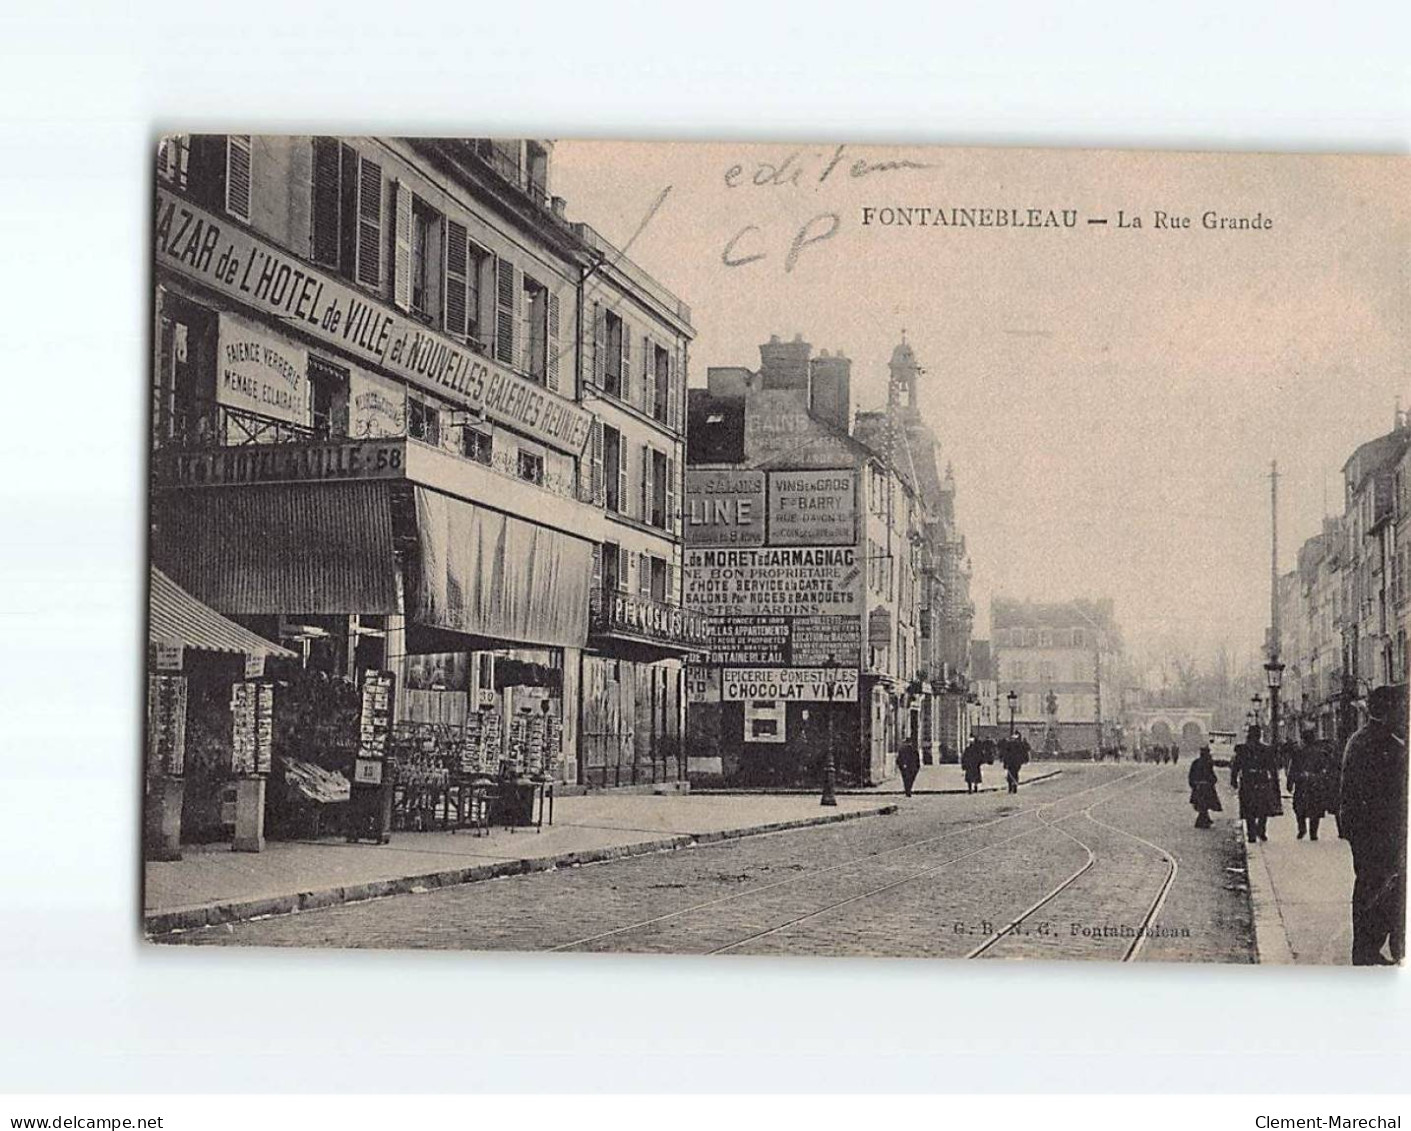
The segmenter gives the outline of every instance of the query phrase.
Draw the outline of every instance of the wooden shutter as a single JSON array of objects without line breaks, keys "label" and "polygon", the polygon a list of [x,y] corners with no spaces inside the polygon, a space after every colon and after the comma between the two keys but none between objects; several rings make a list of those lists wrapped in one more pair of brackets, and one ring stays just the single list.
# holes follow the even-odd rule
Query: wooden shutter
[{"label": "wooden shutter", "polygon": [[653,502],[653,467],[652,450],[649,445],[642,445],[642,509],[640,517],[644,523],[650,523],[652,518]]},{"label": "wooden shutter", "polygon": [[594,543],[592,549],[592,570],[591,591],[595,593],[600,592],[603,586],[602,582],[603,574],[603,558],[604,546],[600,543]]},{"label": "wooden shutter", "polygon": [[667,400],[665,419],[668,428],[677,432],[681,432],[680,407],[682,399],[681,391],[678,387],[678,377],[679,367],[677,363],[677,355],[676,351],[670,351],[667,358],[668,365]]},{"label": "wooden shutter", "polygon": [[548,294],[547,301],[546,376],[547,387],[551,390],[558,391],[560,386],[560,305],[558,295],[551,290]]},{"label": "wooden shutter", "polygon": [[392,267],[394,304],[403,310],[410,310],[412,295],[412,196],[404,182],[396,180],[393,186],[393,217],[394,251]]},{"label": "wooden shutter", "polygon": [[339,142],[334,138],[314,137],[312,145],[311,241],[312,258],[316,263],[337,268],[340,262],[341,171]]},{"label": "wooden shutter", "polygon": [[643,340],[642,361],[642,387],[641,408],[649,416],[655,416],[655,380],[654,351],[652,339],[644,334]]},{"label": "wooden shutter", "polygon": [[638,594],[643,597],[649,598],[651,594],[651,578],[650,555],[644,552],[640,552],[637,556],[638,578]]},{"label": "wooden shutter", "polygon": [[516,271],[512,263],[502,257],[496,257],[496,298],[495,353],[496,359],[505,365],[514,366],[517,358],[515,347],[516,325],[515,295],[521,289],[516,278]]},{"label": "wooden shutter", "polygon": [[600,506],[605,504],[604,455],[604,438],[602,421],[596,419],[592,422],[590,457],[590,481],[593,503]]},{"label": "wooden shutter", "polygon": [[678,504],[677,461],[673,458],[668,457],[667,461],[664,527],[673,532],[676,536],[680,537],[680,516],[678,512]]},{"label": "wooden shutter", "polygon": [[606,313],[600,302],[594,302],[592,327],[593,341],[591,383],[601,389],[605,383],[605,363]]},{"label": "wooden shutter", "polygon": [[679,568],[674,560],[668,563],[667,603],[674,606],[680,606],[679,575]]},{"label": "wooden shutter", "polygon": [[625,546],[618,545],[618,588],[622,591],[628,591],[629,587],[628,571],[631,559],[631,555]]},{"label": "wooden shutter", "polygon": [[448,332],[458,337],[464,337],[467,328],[469,255],[467,228],[463,225],[448,219],[446,225],[445,288],[445,301],[443,305],[443,325]]},{"label": "wooden shutter", "polygon": [[624,318],[621,324],[621,360],[619,384],[619,394],[624,401],[631,403],[631,331]]},{"label": "wooden shutter", "polygon": [[618,511],[625,516],[630,514],[629,499],[628,446],[625,437],[619,433],[618,454],[618,480],[619,484],[618,497]]},{"label": "wooden shutter", "polygon": [[355,278],[358,256],[358,206],[360,158],[356,150],[346,144],[341,144],[339,155],[339,243],[338,266],[340,273],[347,278]]},{"label": "wooden shutter", "polygon": [[225,208],[230,214],[248,223],[250,217],[252,168],[251,135],[226,135]]},{"label": "wooden shutter", "polygon": [[358,226],[356,279],[360,284],[375,288],[381,285],[383,194],[382,170],[380,164],[360,157],[358,164]]}]

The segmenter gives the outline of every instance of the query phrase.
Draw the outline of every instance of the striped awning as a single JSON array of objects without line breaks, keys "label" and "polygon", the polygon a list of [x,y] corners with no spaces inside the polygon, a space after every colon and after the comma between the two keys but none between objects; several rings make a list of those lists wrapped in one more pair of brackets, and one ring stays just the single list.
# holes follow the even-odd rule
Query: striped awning
[{"label": "striped awning", "polygon": [[386,482],[321,482],[187,488],[159,492],[153,507],[152,560],[196,597],[225,614],[346,615],[399,613],[390,496]]},{"label": "striped awning", "polygon": [[175,644],[194,650],[262,656],[292,657],[294,653],[265,639],[216,612],[184,590],[157,568],[150,569],[149,640]]}]

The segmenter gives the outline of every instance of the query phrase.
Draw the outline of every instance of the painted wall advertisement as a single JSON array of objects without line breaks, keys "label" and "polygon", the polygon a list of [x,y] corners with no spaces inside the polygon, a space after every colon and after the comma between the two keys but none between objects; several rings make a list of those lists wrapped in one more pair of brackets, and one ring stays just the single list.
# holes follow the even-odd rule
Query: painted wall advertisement
[{"label": "painted wall advertisement", "polygon": [[863,602],[861,571],[855,546],[839,547],[785,547],[742,549],[687,548],[684,555],[684,600],[687,607],[713,615],[789,616],[860,615]]},{"label": "painted wall advertisement", "polygon": [[216,400],[230,407],[301,425],[309,422],[307,351],[288,341],[271,335],[252,322],[233,314],[221,313],[219,321],[219,333]]},{"label": "painted wall advertisement", "polygon": [[231,707],[233,728],[232,739],[232,773],[238,776],[270,773],[272,769],[272,751],[274,686],[267,682],[246,681],[232,685]]},{"label": "painted wall advertisement", "polygon": [[827,470],[775,471],[769,473],[768,502],[769,528],[768,537],[770,544],[811,545],[853,545],[856,541],[855,475],[852,469]]},{"label": "painted wall advertisement", "polygon": [[581,454],[589,435],[592,415],[568,400],[515,373],[452,338],[432,330],[404,312],[374,300],[329,272],[318,269],[184,199],[159,188],[155,195],[154,262],[336,348],[461,405],[478,410],[559,450]]},{"label": "painted wall advertisement", "polygon": [[792,666],[855,665],[859,663],[861,643],[860,618],[853,616],[749,616],[725,615],[710,619],[709,650],[712,662],[725,665],[766,666]]},{"label": "painted wall advertisement", "polygon": [[858,697],[858,668],[725,668],[721,675],[721,694],[724,701],[742,701],[856,702]]},{"label": "painted wall advertisement", "polygon": [[714,546],[761,546],[765,538],[765,472],[753,470],[686,469],[686,509],[683,538],[687,545]]}]

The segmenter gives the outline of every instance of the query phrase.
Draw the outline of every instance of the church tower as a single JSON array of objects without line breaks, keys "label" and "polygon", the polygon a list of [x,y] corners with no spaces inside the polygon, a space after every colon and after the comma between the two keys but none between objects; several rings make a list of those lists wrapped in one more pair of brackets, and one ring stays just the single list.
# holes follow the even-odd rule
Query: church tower
[{"label": "church tower", "polygon": [[923,371],[919,365],[903,329],[901,342],[895,347],[889,363],[890,374],[889,391],[889,408],[899,408],[904,394],[907,408],[914,413],[918,407],[918,377]]}]

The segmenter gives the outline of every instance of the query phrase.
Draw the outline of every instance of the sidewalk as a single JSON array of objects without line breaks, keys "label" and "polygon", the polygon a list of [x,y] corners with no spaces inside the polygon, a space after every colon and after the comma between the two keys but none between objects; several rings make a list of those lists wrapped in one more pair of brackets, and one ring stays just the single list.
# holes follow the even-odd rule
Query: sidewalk
[{"label": "sidewalk", "polygon": [[1317,842],[1296,839],[1296,823],[1292,815],[1291,801],[1285,796],[1285,815],[1268,821],[1269,841],[1246,846],[1259,959],[1262,964],[1308,964],[1349,965],[1351,960],[1350,900],[1354,878],[1349,844],[1338,838],[1334,820],[1329,816],[1322,821]]},{"label": "sidewalk", "polygon": [[653,852],[717,840],[893,812],[896,803],[872,794],[839,796],[837,809],[821,809],[816,794],[739,796],[614,794],[600,793],[557,800],[553,824],[536,833],[533,829],[495,829],[483,837],[461,832],[394,833],[390,845],[349,844],[341,839],[267,843],[264,853],[234,853],[228,844],[183,846],[184,860],[168,862],[147,861],[144,866],[144,930],[149,935],[268,915],[283,914],[388,895]]}]

